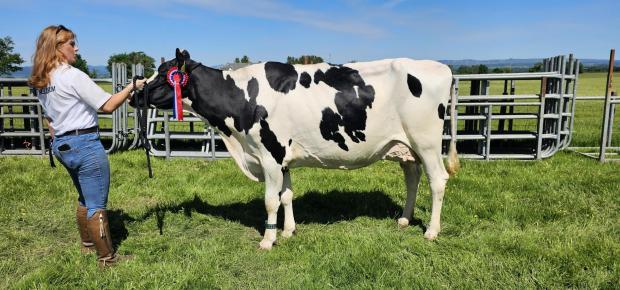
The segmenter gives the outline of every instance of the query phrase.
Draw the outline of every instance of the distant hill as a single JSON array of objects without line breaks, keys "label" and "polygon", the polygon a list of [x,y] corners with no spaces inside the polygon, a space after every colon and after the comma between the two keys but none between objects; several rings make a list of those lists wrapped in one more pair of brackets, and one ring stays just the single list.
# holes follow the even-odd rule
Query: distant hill
[{"label": "distant hill", "polygon": [[[109,78],[111,77],[107,70],[106,66],[92,66],[88,65],[90,71],[95,70],[97,73],[97,78]],[[13,73],[8,77],[17,78],[27,78],[31,75],[32,67],[30,66],[26,66],[21,68],[23,69],[21,70]]]},{"label": "distant hill", "polygon": [[542,59],[505,59],[485,60],[466,59],[462,60],[437,60],[440,62],[454,67],[478,65],[483,64],[490,68],[501,67],[518,67],[527,68],[531,67],[535,64],[542,61]]},{"label": "distant hill", "polygon": [[[529,59],[506,59],[484,60],[467,59],[463,60],[439,60],[439,62],[455,67],[464,66],[480,65],[481,64],[485,65],[490,68],[503,67],[524,68],[528,68],[539,62],[542,62],[543,59],[531,58]],[[601,66],[607,66],[609,60],[599,59],[580,59],[581,63],[586,67]],[[615,66],[620,65],[620,60],[615,61]]]}]

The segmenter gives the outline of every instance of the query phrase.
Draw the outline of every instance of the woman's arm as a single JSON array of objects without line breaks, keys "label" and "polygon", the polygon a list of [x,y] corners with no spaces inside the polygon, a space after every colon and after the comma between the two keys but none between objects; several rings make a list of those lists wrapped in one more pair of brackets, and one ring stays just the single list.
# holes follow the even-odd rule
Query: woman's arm
[{"label": "woman's arm", "polygon": [[55,134],[54,130],[52,126],[52,120],[50,118],[46,117],[44,117],[44,122],[47,126],[49,130],[51,139],[53,139]]},{"label": "woman's arm", "polygon": [[[99,110],[105,113],[111,113],[119,107],[126,99],[130,97],[130,94],[134,88],[133,83],[128,84],[123,90],[111,96],[106,103],[103,104]],[[141,80],[136,80],[136,85],[138,89],[143,89],[146,79]]]}]

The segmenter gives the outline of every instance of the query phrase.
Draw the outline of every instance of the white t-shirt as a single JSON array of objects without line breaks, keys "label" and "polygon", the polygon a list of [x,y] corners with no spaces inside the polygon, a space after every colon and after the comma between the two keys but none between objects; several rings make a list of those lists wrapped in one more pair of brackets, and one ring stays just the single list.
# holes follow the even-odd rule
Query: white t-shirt
[{"label": "white t-shirt", "polygon": [[98,125],[98,121],[97,110],[112,96],[100,87],[83,72],[67,64],[63,63],[53,70],[50,75],[51,78],[48,87],[41,89],[37,89],[37,96],[43,107],[48,118],[52,120],[52,125],[56,135],[60,135],[64,133],[72,130],[89,128]]}]

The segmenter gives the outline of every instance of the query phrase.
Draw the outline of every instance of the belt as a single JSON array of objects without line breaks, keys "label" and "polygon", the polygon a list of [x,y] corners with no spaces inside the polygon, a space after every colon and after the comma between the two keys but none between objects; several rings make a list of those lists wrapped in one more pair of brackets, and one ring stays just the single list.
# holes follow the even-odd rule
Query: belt
[{"label": "belt", "polygon": [[54,136],[57,137],[70,136],[68,135],[74,136],[86,134],[90,133],[94,133],[99,131],[99,127],[97,126],[93,126],[93,127],[82,129],[71,130],[59,135]]}]

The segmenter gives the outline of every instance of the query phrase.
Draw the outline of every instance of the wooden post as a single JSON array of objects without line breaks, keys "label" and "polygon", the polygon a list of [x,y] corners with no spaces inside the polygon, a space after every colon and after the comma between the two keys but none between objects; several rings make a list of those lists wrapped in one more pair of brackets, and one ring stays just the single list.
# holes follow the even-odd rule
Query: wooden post
[{"label": "wooden post", "polygon": [[[504,131],[505,120],[504,119],[500,119],[498,122],[498,131],[499,133],[503,133]],[[508,95],[508,80],[504,80],[504,87],[502,95]],[[501,107],[500,105],[500,110],[499,114],[502,115],[506,114],[506,112],[507,106],[503,105]],[[502,99],[504,100],[500,100],[503,102],[507,101],[507,99]]]},{"label": "wooden post", "polygon": [[[477,130],[476,124],[477,120],[466,120],[465,123],[465,130],[466,134],[475,134]],[[480,87],[481,83],[480,80],[471,80],[470,83],[471,83],[470,90],[470,95],[480,95]],[[468,115],[473,115],[478,113],[478,109],[474,106],[466,106],[466,110],[465,114]]]},{"label": "wooden post", "polygon": [[611,49],[610,53],[609,64],[607,79],[607,83],[605,95],[605,99],[603,117],[603,122],[601,134],[601,140],[599,154],[599,162],[605,162],[605,155],[607,144],[607,133],[609,128],[610,108],[611,95],[612,85],[613,73],[615,58],[615,49]]},{"label": "wooden post", "polygon": [[542,145],[544,130],[544,124],[545,102],[545,97],[547,89],[547,77],[542,77],[541,81],[540,94],[539,120],[537,131],[538,131],[537,142],[536,159],[539,160],[542,158]]},{"label": "wooden post", "polygon": [[[515,80],[510,80],[510,95],[515,95]],[[509,119],[508,124],[508,131],[511,132],[513,131],[513,119]],[[514,106],[510,106],[509,109],[509,114],[514,114]],[[512,102],[514,102],[514,99],[512,99]]]}]

